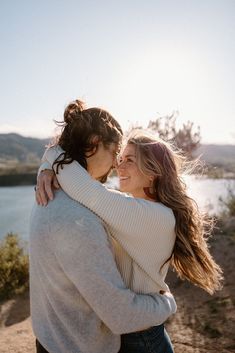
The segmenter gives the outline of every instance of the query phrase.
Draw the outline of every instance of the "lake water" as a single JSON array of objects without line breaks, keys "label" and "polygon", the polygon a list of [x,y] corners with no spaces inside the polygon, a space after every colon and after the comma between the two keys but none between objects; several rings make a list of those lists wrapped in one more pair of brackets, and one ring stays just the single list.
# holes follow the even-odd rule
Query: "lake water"
[{"label": "lake water", "polygon": [[[30,214],[32,206],[34,202],[34,193],[33,186],[21,186],[17,187],[0,187],[0,240],[9,232],[14,232],[20,235],[21,239],[28,240],[28,231]],[[188,186],[188,192],[198,203],[201,208],[206,209],[210,212],[215,213],[220,211],[220,205],[218,200],[220,196],[226,198],[228,187],[235,189],[235,180],[211,179],[201,179],[191,176],[185,178]],[[107,185],[117,187],[118,183],[117,178],[113,178]]]}]

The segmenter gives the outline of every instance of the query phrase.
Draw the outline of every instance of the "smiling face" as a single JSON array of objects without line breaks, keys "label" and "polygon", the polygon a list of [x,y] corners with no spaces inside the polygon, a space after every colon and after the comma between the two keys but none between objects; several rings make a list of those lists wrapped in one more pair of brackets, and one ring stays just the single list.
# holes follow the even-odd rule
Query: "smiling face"
[{"label": "smiling face", "polygon": [[123,151],[119,159],[117,169],[117,173],[119,177],[120,187],[120,191],[131,193],[134,197],[139,198],[149,199],[144,192],[144,188],[148,188],[152,186],[153,176],[148,176],[143,174],[140,170],[137,165],[136,152],[136,147],[132,144],[128,144]]}]

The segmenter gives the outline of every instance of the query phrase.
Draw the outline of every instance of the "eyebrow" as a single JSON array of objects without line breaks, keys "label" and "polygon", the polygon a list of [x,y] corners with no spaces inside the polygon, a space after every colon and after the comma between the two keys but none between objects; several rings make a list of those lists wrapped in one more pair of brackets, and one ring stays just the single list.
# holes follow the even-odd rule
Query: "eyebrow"
[{"label": "eyebrow", "polygon": [[124,158],[131,157],[135,157],[136,159],[136,155],[134,155],[128,154],[130,155],[125,155]]}]

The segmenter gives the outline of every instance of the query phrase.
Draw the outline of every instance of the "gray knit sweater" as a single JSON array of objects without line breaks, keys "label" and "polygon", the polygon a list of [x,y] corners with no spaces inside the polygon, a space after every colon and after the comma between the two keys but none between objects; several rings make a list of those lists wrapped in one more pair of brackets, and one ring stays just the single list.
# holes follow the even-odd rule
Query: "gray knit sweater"
[{"label": "gray knit sweater", "polygon": [[62,191],[58,191],[54,201],[49,203],[47,207],[33,206],[30,225],[30,280],[31,314],[33,328],[35,335],[43,346],[51,353],[117,353],[120,346],[120,334],[138,330],[164,322],[170,315],[176,311],[176,305],[173,297],[164,295],[138,295],[126,288],[116,266],[110,244],[102,222],[99,218],[86,208],[71,199]]}]

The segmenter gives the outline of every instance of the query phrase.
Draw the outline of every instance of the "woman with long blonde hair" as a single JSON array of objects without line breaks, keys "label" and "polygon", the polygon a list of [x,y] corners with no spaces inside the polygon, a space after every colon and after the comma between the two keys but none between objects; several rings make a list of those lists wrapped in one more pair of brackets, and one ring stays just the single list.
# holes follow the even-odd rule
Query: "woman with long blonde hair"
[{"label": "woman with long blonde hair", "polygon": [[[159,293],[169,290],[165,280],[170,263],[174,268],[179,276],[202,288],[211,294],[221,288],[222,272],[210,254],[207,243],[207,238],[210,232],[210,224],[199,210],[196,202],[187,195],[186,187],[181,174],[184,169],[185,159],[167,143],[144,131],[140,130],[130,135],[117,163],[117,171],[119,178],[121,192],[109,190],[100,183],[93,180],[83,168],[74,160],[58,170],[57,178],[62,188],[69,196],[90,209],[103,219],[108,228],[118,267],[127,286],[138,293]],[[133,353],[137,351],[133,343],[139,341],[138,352],[160,352],[165,353],[174,352],[169,341],[156,339],[157,335],[164,337],[158,333],[165,328],[162,325],[131,334],[122,335],[122,344],[120,353]],[[39,178],[39,187],[37,193],[37,200],[39,204],[46,204],[45,184],[47,191],[54,177],[46,170]],[[54,168],[59,162],[63,151],[59,146],[46,151],[45,158]],[[51,199],[52,189],[48,192]],[[44,168],[48,168],[48,164],[44,164]],[[143,351],[139,350],[142,343]]]},{"label": "woman with long blonde hair", "polygon": [[[208,218],[207,214],[200,211],[196,202],[187,193],[187,186],[183,179],[182,174],[195,168],[195,162],[190,162],[177,151],[168,143],[158,138],[157,139],[147,133],[142,131],[132,134],[128,139],[127,146],[132,146],[132,150],[135,150],[136,165],[143,175],[154,175],[151,187],[144,189],[145,194],[155,202],[159,202],[168,207],[173,211],[176,223],[175,228],[176,238],[170,262],[181,279],[185,279],[202,288],[210,294],[221,288],[222,272],[219,266],[216,264],[209,251],[207,241],[208,237],[212,231],[213,221]],[[130,189],[123,184],[122,191],[130,192]],[[118,168],[120,176],[122,165],[122,157]],[[135,162],[132,159],[131,164]]]}]

